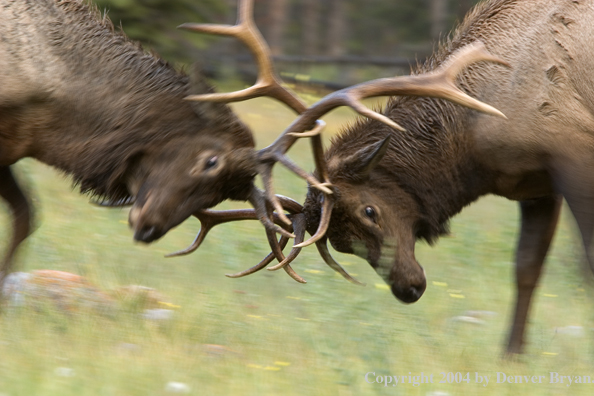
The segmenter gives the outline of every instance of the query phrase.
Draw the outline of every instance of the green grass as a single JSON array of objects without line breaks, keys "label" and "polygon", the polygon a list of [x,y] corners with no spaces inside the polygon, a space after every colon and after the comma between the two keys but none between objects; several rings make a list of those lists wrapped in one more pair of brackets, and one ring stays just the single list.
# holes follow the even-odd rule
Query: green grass
[{"label": "green grass", "polygon": [[[347,270],[368,285],[364,287],[353,286],[327,267],[312,248],[305,249],[292,267],[309,281],[302,286],[281,272],[262,271],[246,278],[228,279],[223,274],[247,269],[268,253],[262,227],[254,222],[230,224],[214,229],[201,249],[190,256],[166,259],[163,255],[191,244],[200,224],[192,218],[151,246],[134,244],[127,224],[127,210],[97,208],[88,204],[88,199],[73,191],[69,181],[48,167],[31,161],[18,164],[18,173],[35,198],[38,228],[25,244],[18,258],[18,270],[55,269],[82,274],[104,290],[134,283],[156,288],[178,306],[173,320],[163,323],[146,322],[136,314],[122,312],[112,316],[41,314],[26,310],[9,311],[0,317],[0,395],[164,395],[167,382],[185,382],[196,395],[426,395],[439,391],[452,395],[591,394],[592,384],[548,384],[549,371],[567,375],[594,375],[589,290],[579,271],[581,252],[566,210],[535,299],[529,327],[527,352],[518,363],[501,360],[514,294],[512,261],[518,225],[517,204],[493,197],[483,199],[466,210],[452,222],[453,236],[441,240],[435,247],[417,245],[417,258],[427,271],[428,289],[420,301],[409,306],[398,303],[367,263],[352,256],[334,254]],[[262,99],[236,105],[244,120],[257,131],[258,147],[266,146],[292,120],[292,114],[271,100]],[[433,374],[434,384],[385,386],[365,382],[367,372],[383,375]],[[278,192],[303,200],[306,184],[278,167],[275,181]],[[544,384],[496,384],[496,372],[514,375],[546,375]],[[470,309],[496,312],[482,326],[450,320]],[[342,109],[326,117],[330,135],[353,114]],[[302,141],[290,154],[298,162],[311,169],[308,144]],[[470,383],[440,383],[442,373],[470,373]],[[584,338],[555,333],[555,327],[582,326],[587,330]],[[475,373],[492,376],[487,387],[474,383]],[[9,219],[2,210],[2,238],[7,241]],[[73,369],[74,376],[58,376],[59,367]],[[240,207],[240,203],[226,203],[223,207]]]}]

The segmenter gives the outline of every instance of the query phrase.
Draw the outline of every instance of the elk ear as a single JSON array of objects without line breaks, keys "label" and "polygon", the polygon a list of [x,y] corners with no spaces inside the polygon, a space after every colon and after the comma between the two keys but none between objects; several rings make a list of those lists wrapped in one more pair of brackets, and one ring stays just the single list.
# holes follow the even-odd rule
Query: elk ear
[{"label": "elk ear", "polygon": [[344,165],[347,166],[357,179],[364,179],[368,177],[370,173],[379,163],[384,156],[387,150],[391,136],[389,134],[387,137],[373,144],[361,149],[351,156],[344,160]]}]

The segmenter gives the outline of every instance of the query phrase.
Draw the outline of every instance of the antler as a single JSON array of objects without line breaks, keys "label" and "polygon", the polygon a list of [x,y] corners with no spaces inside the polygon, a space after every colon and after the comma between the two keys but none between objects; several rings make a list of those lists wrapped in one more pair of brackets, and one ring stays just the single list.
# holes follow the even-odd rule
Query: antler
[{"label": "antler", "polygon": [[255,57],[259,72],[257,81],[254,85],[246,89],[230,93],[220,93],[188,96],[187,99],[198,101],[233,102],[241,101],[263,96],[268,96],[288,105],[296,112],[301,114],[308,106],[296,95],[281,85],[281,80],[276,73],[272,62],[270,49],[253,21],[253,0],[240,0],[238,7],[238,17],[236,25],[224,25],[188,23],[180,25],[179,28],[192,31],[219,35],[232,36],[237,38],[247,46]]},{"label": "antler", "polygon": [[[188,96],[186,100],[203,101],[228,102],[241,101],[262,96],[269,96],[285,104],[299,114],[307,111],[307,105],[294,93],[282,86],[281,80],[275,70],[272,62],[270,49],[253,21],[253,0],[244,0],[239,2],[238,9],[238,17],[236,25],[195,24],[191,23],[181,25],[179,28],[191,31],[236,37],[246,45],[255,57],[258,68],[258,78],[254,85],[244,90],[228,93],[194,95]],[[282,153],[278,152],[273,156],[262,160],[259,173],[262,178],[265,189],[265,197],[283,221],[288,224],[292,223],[284,214],[282,206],[273,191],[272,170],[275,162],[279,162],[313,186],[328,195],[332,194],[329,181],[323,178],[321,182],[298,166],[285,155],[286,151]],[[296,133],[313,129],[301,137],[310,137],[319,135],[326,124],[320,120],[312,120],[310,125]],[[271,228],[270,221],[263,211],[256,208],[266,228],[278,232],[279,228]],[[323,163],[323,150],[314,149],[314,157],[317,165]],[[324,230],[320,230],[319,234],[323,234]]]},{"label": "antler", "polygon": [[[295,233],[295,245],[288,256],[284,256],[282,252],[288,242],[289,238],[283,235],[278,243],[278,249],[273,247],[273,251],[256,265],[246,270],[233,274],[225,275],[231,278],[237,278],[252,274],[266,267],[276,258],[280,263],[267,269],[273,271],[283,268],[292,278],[301,283],[307,282],[295,272],[289,264],[297,257],[301,250],[297,245],[303,241],[306,230],[306,220],[302,205],[292,199],[279,195],[277,197],[292,219],[292,226],[287,226],[282,223],[277,213],[273,213],[273,222],[289,229]],[[183,256],[191,253],[198,249],[208,233],[215,226],[229,222],[247,220],[259,220],[259,215],[255,209],[241,209],[239,210],[227,210],[223,211],[203,210],[193,214],[201,222],[201,229],[194,242],[185,249],[166,255],[166,257]],[[352,283],[363,285],[349,274],[331,256],[326,245],[326,238],[322,236],[322,240],[315,243],[321,256],[328,265]],[[274,237],[274,234],[267,233],[268,237]]]},{"label": "antler", "polygon": [[387,117],[369,109],[361,103],[362,99],[381,96],[393,96],[397,95],[412,96],[425,96],[445,99],[485,113],[505,118],[507,117],[498,110],[467,95],[455,85],[456,76],[466,67],[473,63],[481,61],[489,61],[509,66],[508,63],[490,54],[482,42],[477,41],[462,48],[453,53],[448,60],[433,71],[425,74],[376,79],[340,90],[328,95],[310,107],[293,122],[277,139],[272,145],[260,151],[261,159],[273,158],[280,152],[284,153],[294,144],[298,136],[294,132],[307,130],[312,122],[334,109],[341,106],[347,106],[352,108],[360,114],[386,124],[403,132],[403,128]]},{"label": "antler", "polygon": [[[186,255],[191,253],[198,249],[211,229],[220,224],[237,221],[248,220],[258,220],[262,221],[257,209],[241,209],[239,210],[226,210],[222,211],[208,210],[202,210],[193,214],[201,222],[201,228],[193,243],[185,249],[166,255],[166,257],[173,257]],[[254,267],[236,274],[228,274],[227,276],[234,278],[240,277],[254,273],[267,266],[275,258],[282,263],[286,261],[282,251],[285,247],[290,237],[283,234],[280,241],[270,242],[273,250],[267,257]],[[302,206],[298,203],[287,197],[279,196],[279,200],[283,202],[283,207],[294,216],[293,224],[298,223],[300,228],[305,229],[305,221],[304,216],[301,212]],[[285,270],[292,278],[301,283],[307,282],[297,274],[286,262]],[[287,226],[282,222],[278,213],[272,213],[273,222],[292,231],[292,226]],[[267,235],[269,239],[276,234],[267,231]],[[297,236],[296,240],[303,242],[303,236],[301,233],[301,237]],[[296,237],[291,234],[287,232],[289,236]]]},{"label": "antler", "polygon": [[[259,151],[260,161],[273,161],[286,153],[301,134],[295,132],[306,130],[312,122],[339,106],[349,106],[360,114],[384,123],[402,132],[403,128],[385,116],[369,109],[362,104],[361,100],[365,98],[393,95],[425,96],[445,99],[485,113],[506,118],[500,111],[467,95],[455,85],[456,77],[464,68],[473,63],[481,61],[489,61],[509,66],[506,62],[490,54],[481,42],[475,42],[464,47],[453,53],[448,60],[435,70],[426,74],[377,79],[356,85],[333,93],[325,97],[310,107],[295,120],[277,139],[273,144]],[[325,210],[316,237],[323,235],[329,222],[331,210]],[[314,146],[314,153],[321,152],[321,140],[311,139]],[[318,162],[319,155],[315,155],[317,170],[325,172],[325,165],[322,160]],[[297,246],[304,247],[318,240],[313,238]],[[321,178],[328,180],[326,172]],[[329,196],[324,197],[328,200]]]}]

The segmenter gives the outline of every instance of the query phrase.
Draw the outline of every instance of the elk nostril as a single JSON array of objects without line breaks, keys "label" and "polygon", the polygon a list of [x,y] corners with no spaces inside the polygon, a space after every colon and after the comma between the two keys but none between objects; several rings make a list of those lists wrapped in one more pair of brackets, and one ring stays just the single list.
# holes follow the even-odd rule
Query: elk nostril
[{"label": "elk nostril", "polygon": [[417,301],[422,295],[424,291],[424,287],[423,289],[416,287],[410,287],[408,293],[412,302]]},{"label": "elk nostril", "polygon": [[421,283],[423,284],[418,285],[414,285],[403,287],[401,288],[394,284],[391,289],[394,295],[401,301],[405,303],[413,303],[420,299],[424,292],[426,287],[426,282]]},{"label": "elk nostril", "polygon": [[148,243],[152,242],[160,238],[163,235],[159,231],[156,226],[144,227],[136,231],[133,238],[137,241]]}]

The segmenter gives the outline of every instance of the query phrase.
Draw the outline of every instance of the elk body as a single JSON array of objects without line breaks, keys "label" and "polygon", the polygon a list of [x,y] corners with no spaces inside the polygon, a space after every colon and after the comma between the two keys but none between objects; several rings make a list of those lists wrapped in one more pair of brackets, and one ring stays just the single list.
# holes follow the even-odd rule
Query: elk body
[{"label": "elk body", "polygon": [[250,132],[225,105],[187,102],[184,98],[191,93],[209,92],[210,88],[199,79],[192,85],[188,76],[176,71],[162,60],[146,53],[136,44],[114,30],[112,24],[84,0],[0,0],[0,194],[13,212],[14,234],[0,273],[0,282],[9,269],[14,252],[30,231],[31,209],[9,168],[21,158],[32,157],[71,175],[82,191],[112,202],[122,202],[134,197],[135,203],[129,215],[135,239],[146,242],[155,240],[199,209],[210,207],[227,198],[247,200],[252,187],[252,180],[256,173],[254,143]]},{"label": "elk body", "polygon": [[[594,229],[594,63],[593,36],[594,2],[586,0],[545,0],[535,1],[491,0],[483,3],[471,12],[449,40],[417,72],[427,72],[438,66],[457,48],[478,40],[484,43],[490,53],[508,62],[509,69],[486,62],[472,66],[458,76],[459,85],[470,95],[487,102],[504,113],[508,119],[492,117],[437,99],[412,97],[392,98],[382,113],[406,129],[402,133],[374,120],[360,121],[334,138],[326,154],[329,180],[334,187],[334,208],[326,236],[337,251],[359,255],[367,260],[391,287],[393,294],[402,301],[410,303],[420,298],[426,286],[425,274],[414,255],[415,242],[420,239],[432,242],[446,231],[448,220],[470,203],[487,194],[493,194],[519,201],[521,212],[521,228],[516,257],[517,298],[514,318],[507,349],[511,353],[521,353],[525,324],[532,294],[537,284],[558,219],[563,197],[577,221],[590,266],[594,268],[591,245]],[[304,207],[309,229],[315,229],[319,221],[322,193],[310,188]]]}]

